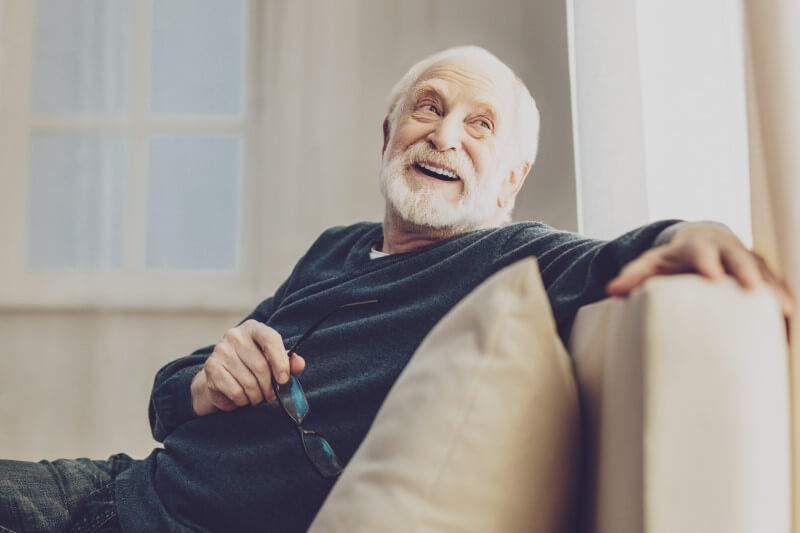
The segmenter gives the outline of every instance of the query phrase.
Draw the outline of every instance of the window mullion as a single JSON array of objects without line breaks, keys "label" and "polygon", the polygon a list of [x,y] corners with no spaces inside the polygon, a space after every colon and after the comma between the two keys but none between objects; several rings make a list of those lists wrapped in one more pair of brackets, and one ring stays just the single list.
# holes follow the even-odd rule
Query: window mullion
[{"label": "window mullion", "polygon": [[149,90],[149,79],[151,7],[150,0],[133,2],[132,48],[130,104],[128,199],[125,219],[126,223],[125,264],[126,271],[132,274],[142,272],[144,244],[146,182],[146,170],[147,105]]}]

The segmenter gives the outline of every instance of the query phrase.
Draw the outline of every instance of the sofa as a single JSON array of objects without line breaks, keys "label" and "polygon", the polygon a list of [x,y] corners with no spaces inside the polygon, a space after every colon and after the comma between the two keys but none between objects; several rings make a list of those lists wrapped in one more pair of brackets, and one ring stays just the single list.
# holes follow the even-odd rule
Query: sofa
[{"label": "sofa", "polygon": [[407,531],[640,533],[789,532],[791,521],[789,377],[784,325],[774,294],[765,287],[745,292],[731,278],[713,282],[691,274],[652,278],[626,298],[611,298],[583,307],[576,316],[567,349],[559,339],[533,258],[508,267],[485,282],[446,315],[423,342],[388,395],[366,437],[331,492],[312,525],[311,532]]},{"label": "sofa", "polygon": [[626,299],[612,298],[580,309],[569,341],[582,405],[585,460],[580,531],[602,533],[699,533],[790,532],[791,523],[791,480],[789,371],[783,319],[773,294],[765,287],[749,292],[740,288],[730,277],[713,283],[693,274],[652,279]]}]

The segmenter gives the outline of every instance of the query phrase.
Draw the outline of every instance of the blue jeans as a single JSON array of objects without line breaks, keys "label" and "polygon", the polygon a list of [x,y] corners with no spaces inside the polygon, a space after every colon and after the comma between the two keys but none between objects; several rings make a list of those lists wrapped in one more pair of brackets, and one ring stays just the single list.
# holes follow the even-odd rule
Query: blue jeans
[{"label": "blue jeans", "polygon": [[114,501],[114,478],[135,461],[125,454],[116,454],[105,460],[80,459],[32,462],[7,460],[0,460],[0,533],[54,533],[59,532],[82,533],[104,533],[121,532]]}]

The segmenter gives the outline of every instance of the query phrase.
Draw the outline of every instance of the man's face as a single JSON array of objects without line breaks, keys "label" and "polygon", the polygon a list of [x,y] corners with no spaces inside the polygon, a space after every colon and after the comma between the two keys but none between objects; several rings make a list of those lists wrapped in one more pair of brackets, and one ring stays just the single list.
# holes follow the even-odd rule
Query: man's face
[{"label": "man's face", "polygon": [[394,114],[392,127],[384,149],[381,173],[381,189],[388,203],[405,221],[454,233],[495,225],[502,215],[501,205],[509,199],[507,181],[514,163],[512,125],[513,81],[508,73],[494,66],[467,59],[441,61],[425,71],[405,96],[400,112]]}]

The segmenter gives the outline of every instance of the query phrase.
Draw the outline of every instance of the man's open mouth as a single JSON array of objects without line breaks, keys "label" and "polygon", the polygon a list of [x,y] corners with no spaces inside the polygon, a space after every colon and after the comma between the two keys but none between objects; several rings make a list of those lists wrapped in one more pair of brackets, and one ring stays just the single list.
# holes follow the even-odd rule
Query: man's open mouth
[{"label": "man's open mouth", "polygon": [[417,162],[412,165],[413,167],[420,172],[431,177],[444,181],[458,181],[460,178],[454,172],[422,162]]}]

